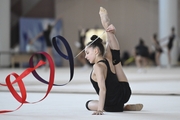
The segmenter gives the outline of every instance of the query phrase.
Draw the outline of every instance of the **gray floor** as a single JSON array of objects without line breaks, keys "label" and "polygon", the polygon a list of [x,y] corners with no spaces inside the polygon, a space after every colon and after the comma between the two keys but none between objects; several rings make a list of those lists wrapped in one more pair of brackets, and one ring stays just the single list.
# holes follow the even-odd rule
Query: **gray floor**
[{"label": "gray floor", "polygon": [[[165,120],[179,120],[180,118],[180,68],[176,67],[167,69],[159,69],[152,67],[147,68],[145,73],[138,73],[136,68],[132,67],[125,67],[124,70],[129,80],[130,85],[132,89],[133,94],[130,99],[128,103],[141,103],[145,106],[142,111],[127,111],[120,113],[115,113],[105,112],[103,116],[93,116],[91,111],[86,110],[85,105],[86,101],[92,99],[98,99],[98,97],[95,93],[89,81],[89,74],[92,69],[87,69],[75,68],[75,71],[73,79],[70,83],[65,86],[55,86],[45,100],[41,102],[34,104],[25,104],[18,110],[13,112],[0,115],[0,120],[37,120],[54,120],[58,119],[67,120],[75,119],[80,120],[89,120],[93,119],[106,120],[112,119],[114,120],[119,119],[134,120],[146,120],[150,119]],[[45,85],[34,79],[32,75],[28,75],[24,80],[28,93],[27,101],[33,102],[40,100],[44,96],[47,89],[47,85]],[[0,86],[0,110],[13,110],[17,108],[20,104],[14,99],[6,87]],[[56,68],[55,81],[58,85],[59,84],[67,82],[69,78],[69,68]],[[4,83],[7,75],[13,72],[15,72],[19,74],[22,73],[24,69],[0,69],[0,82]],[[49,79],[48,78],[49,71],[45,71],[42,67],[36,71],[45,79]],[[13,86],[18,89],[17,85]]]}]

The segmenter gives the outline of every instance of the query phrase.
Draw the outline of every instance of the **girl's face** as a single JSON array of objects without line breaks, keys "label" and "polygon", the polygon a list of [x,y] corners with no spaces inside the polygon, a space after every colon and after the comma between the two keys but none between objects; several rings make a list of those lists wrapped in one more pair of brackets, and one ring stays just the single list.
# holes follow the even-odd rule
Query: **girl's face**
[{"label": "girl's face", "polygon": [[91,64],[94,63],[95,63],[95,58],[96,54],[94,53],[96,53],[95,49],[92,48],[94,47],[86,47],[85,50],[85,57]]}]

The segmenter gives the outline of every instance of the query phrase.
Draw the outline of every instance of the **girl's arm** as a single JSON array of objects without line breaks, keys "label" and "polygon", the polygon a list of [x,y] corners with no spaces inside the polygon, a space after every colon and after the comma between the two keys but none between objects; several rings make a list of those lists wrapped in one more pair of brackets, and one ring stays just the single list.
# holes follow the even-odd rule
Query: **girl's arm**
[{"label": "girl's arm", "polygon": [[107,68],[103,65],[99,64],[95,64],[94,67],[94,72],[96,76],[96,79],[98,83],[99,91],[99,100],[98,107],[97,111],[92,114],[96,115],[101,115],[103,113],[105,100],[106,94],[105,77],[106,79]]},{"label": "girl's arm", "polygon": [[31,41],[30,44],[32,44],[38,39],[43,36],[43,32],[40,33],[32,39],[29,41]]},{"label": "girl's arm", "polygon": [[107,39],[110,49],[119,50],[120,50],[119,43],[115,35],[116,30],[114,26],[112,24],[108,26],[106,30],[107,34]]},{"label": "girl's arm", "polygon": [[56,19],[55,20],[51,25],[53,29],[54,25],[55,26],[62,17],[60,16]]}]

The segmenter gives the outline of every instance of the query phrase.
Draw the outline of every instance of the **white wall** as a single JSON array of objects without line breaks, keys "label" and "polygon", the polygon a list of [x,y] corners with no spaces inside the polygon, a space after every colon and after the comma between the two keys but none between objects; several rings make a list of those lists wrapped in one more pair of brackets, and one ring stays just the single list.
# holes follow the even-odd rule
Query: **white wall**
[{"label": "white wall", "polygon": [[[9,51],[10,49],[10,0],[0,0],[0,51]],[[10,62],[9,55],[1,55],[0,58],[0,66],[5,66],[10,65]]]},{"label": "white wall", "polygon": [[140,36],[144,39],[146,44],[151,48],[152,42],[151,40],[153,33],[157,32],[158,34],[158,0],[56,0],[56,16],[62,15],[63,16],[63,20],[64,32],[63,36],[68,39],[69,42],[74,52],[73,54],[76,54],[77,49],[74,44],[75,41],[78,41],[78,30],[79,26],[81,26],[85,28],[92,28],[96,25],[98,25],[101,29],[102,27],[99,16],[99,7],[101,6],[105,7],[108,11],[111,21],[115,26],[117,30],[117,37],[120,43],[121,51],[128,50],[130,53],[136,44],[137,46]]},{"label": "white wall", "polygon": [[[172,27],[176,28],[175,29],[176,38],[175,39],[173,42],[174,43],[173,47],[171,51],[171,61],[168,60],[168,49],[166,47],[164,48],[163,49],[164,52],[163,53],[161,56],[161,64],[164,65],[168,66],[171,65],[177,65],[178,53],[178,35],[177,37],[178,29],[178,0],[159,0],[159,36],[160,38],[164,38],[170,35]],[[166,44],[168,43],[168,39],[166,39],[166,41],[164,40]]]},{"label": "white wall", "polygon": [[41,1],[39,0],[22,0],[22,9],[23,15],[26,14],[30,9],[31,11],[32,6],[33,8],[34,6],[35,5],[39,2]]}]

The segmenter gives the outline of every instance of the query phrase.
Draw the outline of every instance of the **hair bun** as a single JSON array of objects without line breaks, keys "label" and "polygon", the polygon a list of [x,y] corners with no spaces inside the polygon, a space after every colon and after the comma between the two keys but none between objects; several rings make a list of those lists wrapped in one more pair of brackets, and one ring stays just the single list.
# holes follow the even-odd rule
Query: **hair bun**
[{"label": "hair bun", "polygon": [[[93,42],[94,41],[100,43],[102,42],[102,39],[97,36],[98,35],[94,35],[90,38]],[[95,40],[96,40],[97,41],[95,41]]]}]

